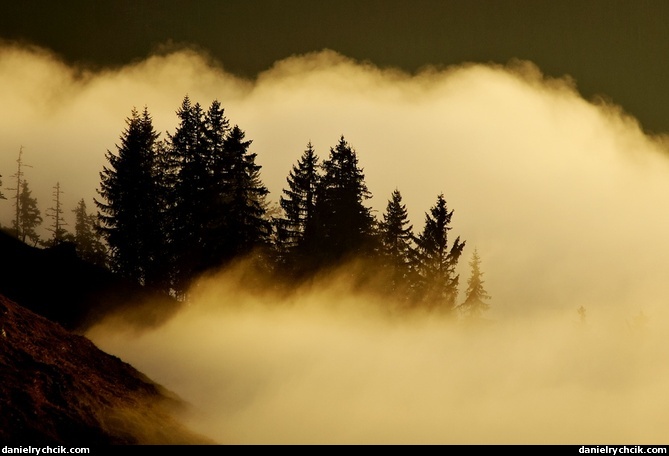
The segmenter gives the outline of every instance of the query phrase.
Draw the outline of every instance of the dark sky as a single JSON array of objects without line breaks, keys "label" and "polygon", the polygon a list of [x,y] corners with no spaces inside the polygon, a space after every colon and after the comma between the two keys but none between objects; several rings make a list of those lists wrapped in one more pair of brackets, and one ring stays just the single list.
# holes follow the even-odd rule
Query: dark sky
[{"label": "dark sky", "polygon": [[124,0],[14,1],[0,0],[0,38],[23,40],[50,48],[69,61],[97,65],[119,65],[143,58],[164,43],[196,45],[208,51],[229,71],[242,76],[254,76],[277,60],[294,54],[329,48],[356,59],[368,60],[380,66],[394,66],[414,71],[425,65],[450,65],[467,61],[505,63],[514,58],[531,60],[550,76],[572,75],[584,96],[602,95],[620,105],[639,119],[647,131],[669,132],[669,1],[565,0],[456,0],[272,0]]}]

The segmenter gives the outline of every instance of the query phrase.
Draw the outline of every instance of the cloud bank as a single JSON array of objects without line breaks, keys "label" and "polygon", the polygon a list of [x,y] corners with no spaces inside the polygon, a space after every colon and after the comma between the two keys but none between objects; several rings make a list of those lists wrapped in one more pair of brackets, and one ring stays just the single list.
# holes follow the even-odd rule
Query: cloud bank
[{"label": "cloud bank", "polygon": [[575,313],[561,312],[542,317],[526,315],[468,325],[434,315],[414,314],[389,316],[382,303],[353,292],[348,286],[345,272],[284,297],[245,288],[244,273],[233,269],[208,278],[199,284],[188,307],[163,327],[143,333],[126,331],[112,319],[93,329],[88,335],[104,350],[117,354],[176,392],[193,406],[185,418],[189,426],[222,444],[602,444],[663,444],[669,416],[665,391],[667,378],[666,312],[647,320],[641,315],[625,320],[598,313],[579,321]]},{"label": "cloud bank", "polygon": [[[425,213],[442,191],[453,213],[452,234],[467,241],[461,268],[461,284],[467,279],[466,261],[477,246],[491,300],[490,319],[503,322],[542,317],[516,337],[506,323],[474,340],[449,334],[437,323],[414,323],[410,326],[356,324],[322,309],[306,317],[296,310],[272,313],[220,310],[209,296],[202,300],[219,318],[194,310],[155,334],[107,345],[121,356],[135,354],[138,369],[192,392],[196,381],[204,384],[202,395],[219,393],[218,400],[190,395],[194,404],[218,404],[226,413],[211,420],[232,441],[448,441],[569,440],[590,437],[644,439],[654,437],[657,423],[667,426],[667,415],[658,409],[659,381],[667,372],[652,363],[667,349],[657,338],[649,355],[607,338],[584,351],[560,329],[558,338],[543,339],[557,320],[570,326],[580,305],[587,309],[588,319],[628,333],[629,322],[643,313],[656,328],[662,328],[668,292],[669,222],[662,209],[669,190],[669,163],[662,140],[644,135],[636,121],[614,106],[581,98],[571,78],[548,79],[530,62],[512,62],[506,66],[467,64],[446,68],[427,68],[415,74],[380,68],[327,50],[280,61],[252,81],[238,78],[204,55],[187,49],[163,54],[119,68],[95,71],[66,66],[48,51],[5,43],[0,48],[0,125],[0,169],[4,187],[11,187],[19,147],[24,146],[25,173],[43,212],[52,205],[51,188],[60,181],[66,213],[83,197],[91,210],[106,149],[114,150],[132,107],[148,107],[158,131],[174,131],[177,109],[184,95],[206,106],[218,98],[232,123],[246,131],[272,199],[277,202],[289,171],[310,140],[322,159],[342,134],[357,151],[379,218],[394,188],[401,190],[415,230],[421,230]],[[10,200],[0,202],[0,223],[8,226],[13,214]],[[647,377],[634,380],[623,366],[641,364]],[[543,352],[523,357],[523,343],[543,348]],[[168,351],[159,347],[170,338],[184,342]],[[213,347],[210,357],[191,357],[205,346]],[[523,423],[531,432],[512,427],[514,422]],[[464,358],[469,355],[481,360],[473,365]],[[470,343],[477,349],[454,350]],[[307,292],[298,301],[311,301]],[[250,343],[262,335],[264,343]],[[571,400],[557,401],[559,393]]]}]

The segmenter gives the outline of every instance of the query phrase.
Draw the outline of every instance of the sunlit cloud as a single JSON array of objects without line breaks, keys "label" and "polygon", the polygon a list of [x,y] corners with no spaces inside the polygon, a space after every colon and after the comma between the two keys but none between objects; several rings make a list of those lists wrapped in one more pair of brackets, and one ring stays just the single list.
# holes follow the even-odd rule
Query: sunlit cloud
[{"label": "sunlit cloud", "polygon": [[[274,313],[218,310],[222,317],[209,319],[193,308],[156,334],[131,341],[106,342],[121,355],[136,355],[137,367],[178,390],[181,385],[195,404],[206,403],[201,395],[218,394],[226,412],[211,421],[229,440],[290,440],[441,441],[454,434],[462,441],[516,439],[577,440],[582,437],[655,437],[653,423],[667,424],[667,415],[655,409],[625,405],[629,417],[657,413],[635,434],[622,414],[604,412],[613,402],[650,403],[660,387],[651,367],[660,352],[631,351],[608,339],[574,358],[578,345],[563,332],[583,305],[590,319],[623,330],[641,312],[660,329],[669,285],[664,276],[669,268],[669,219],[662,210],[669,187],[666,147],[660,139],[645,135],[636,121],[618,107],[581,97],[572,78],[547,79],[531,62],[510,62],[507,66],[470,64],[446,68],[428,68],[416,74],[381,68],[328,51],[285,58],[250,81],[236,77],[208,57],[188,49],[161,54],[119,68],[96,71],[69,67],[47,51],[5,44],[0,47],[0,124],[0,173],[5,187],[11,187],[19,148],[23,144],[27,178],[43,212],[51,204],[51,187],[60,181],[66,211],[85,197],[91,210],[106,149],[114,150],[132,107],[148,106],[158,132],[173,131],[177,123],[175,112],[185,94],[206,107],[217,98],[231,121],[247,132],[272,201],[278,201],[288,173],[310,140],[323,159],[342,134],[356,150],[379,218],[394,188],[400,188],[415,230],[421,230],[426,212],[442,191],[453,214],[451,234],[466,240],[465,259],[478,247],[488,292],[493,296],[489,318],[505,322],[538,314],[556,315],[561,324],[539,320],[547,332],[527,330],[514,343],[507,323],[480,336],[479,344],[495,348],[454,353],[450,345],[467,345],[470,336],[449,335],[437,322],[405,326],[357,324],[320,308],[313,316],[293,310]],[[470,406],[451,390],[437,390],[441,382],[471,382],[488,391]],[[650,374],[642,380],[630,378],[616,368],[614,353],[622,351]],[[503,422],[495,419],[516,397],[518,418],[536,432],[513,432],[510,418]],[[535,343],[544,353],[531,355],[539,366],[528,366],[517,343]],[[596,387],[612,375],[630,383],[611,393]],[[12,218],[11,200],[0,201],[0,222],[7,226]],[[480,418],[490,433],[457,426]],[[291,420],[312,425],[309,436],[289,427]],[[494,366],[464,362],[467,355],[481,356]],[[184,344],[168,351],[161,345],[172,337]],[[584,414],[561,432],[568,413]],[[189,358],[203,346],[211,347],[211,356]],[[321,379],[333,375],[340,382],[326,389]],[[315,359],[317,345],[325,350],[326,365]],[[568,380],[562,369],[587,370]],[[466,261],[460,262],[461,285],[467,281]],[[589,410],[577,410],[578,400],[593,401]],[[543,340],[555,323],[558,339]],[[454,369],[431,370],[442,359]],[[249,340],[264,335],[270,342],[253,345]],[[600,372],[586,359],[588,355],[602,363]],[[540,411],[554,409],[560,423]],[[192,387],[196,380],[206,384],[198,394]],[[560,403],[555,394],[567,394],[571,401]],[[507,379],[504,387],[492,383],[500,376]],[[220,330],[195,330],[215,324]],[[387,390],[376,387],[390,378]],[[216,309],[216,299],[202,299]],[[461,391],[474,396],[473,385]],[[423,425],[412,428],[406,424],[413,420]],[[461,432],[444,433],[449,426]]]},{"label": "sunlit cloud", "polygon": [[565,311],[541,318],[521,316],[468,326],[433,314],[392,315],[384,311],[385,304],[346,290],[341,277],[336,275],[286,297],[246,289],[235,270],[211,277],[199,285],[188,307],[163,327],[145,332],[128,331],[111,321],[90,331],[89,336],[103,349],[117,354],[178,393],[193,406],[185,417],[189,425],[220,443],[251,444],[535,444],[662,443],[669,416],[664,390],[669,371],[663,361],[669,353],[664,336],[666,311],[650,322],[641,315],[625,320],[594,313],[583,320]]}]

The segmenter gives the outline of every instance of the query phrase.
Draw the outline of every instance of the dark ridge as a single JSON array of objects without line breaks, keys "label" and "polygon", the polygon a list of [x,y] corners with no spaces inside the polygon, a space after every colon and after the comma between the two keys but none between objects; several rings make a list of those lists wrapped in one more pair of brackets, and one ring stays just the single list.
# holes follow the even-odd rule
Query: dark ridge
[{"label": "dark ridge", "polygon": [[190,431],[176,419],[176,414],[187,406],[180,399],[118,358],[101,351],[87,338],[69,332],[57,324],[37,315],[0,295],[0,442],[7,444],[37,445],[164,444],[208,444],[212,442]]},{"label": "dark ridge", "polygon": [[[106,269],[81,260],[76,254],[75,246],[70,243],[64,243],[56,247],[44,249],[29,246],[0,229],[0,293],[38,314],[58,323],[68,330],[82,332],[108,315],[123,310],[129,323],[141,326],[158,324],[170,317],[179,307],[179,302],[171,297],[116,276]],[[144,308],[140,320],[139,314],[130,310]]]}]

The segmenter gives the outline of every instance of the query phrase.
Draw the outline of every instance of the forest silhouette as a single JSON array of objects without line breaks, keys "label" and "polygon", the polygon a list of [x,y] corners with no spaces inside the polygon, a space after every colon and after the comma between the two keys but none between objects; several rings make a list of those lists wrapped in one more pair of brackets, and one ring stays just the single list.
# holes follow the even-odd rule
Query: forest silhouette
[{"label": "forest silhouette", "polygon": [[[616,110],[583,100],[572,87],[541,77],[525,77],[506,68],[473,66],[428,76],[400,78],[339,60],[336,72],[326,55],[294,61],[239,90],[224,77],[202,89],[202,67],[179,86],[173,72],[164,72],[165,98],[138,88],[106,86],[115,103],[85,91],[87,104],[76,112],[90,123],[74,122],[67,108],[67,124],[99,130],[97,135],[77,136],[49,118],[40,118],[40,139],[61,136],[52,146],[24,142],[25,177],[45,208],[52,187],[65,193],[63,229],[77,232],[72,211],[82,187],[103,190],[99,170],[120,171],[103,154],[120,157],[134,100],[147,100],[150,124],[162,126],[147,156],[174,166],[148,181],[153,187],[164,176],[172,180],[162,204],[136,204],[143,219],[165,224],[167,236],[148,238],[138,249],[170,240],[158,254],[183,256],[188,262],[139,263],[122,281],[108,240],[95,228],[105,214],[86,197],[84,225],[107,250],[99,279],[107,298],[124,283],[168,297],[145,309],[134,295],[125,297],[130,304],[85,333],[99,346],[173,389],[206,413],[196,428],[223,442],[398,442],[402,443],[663,442],[666,425],[666,342],[665,220],[656,212],[667,189],[665,148]],[[52,247],[57,232],[54,211],[43,212],[42,237],[23,269],[10,276],[43,293],[44,310],[53,311],[86,297],[91,280],[73,267],[83,266],[80,244],[69,240]],[[191,188],[180,181],[182,162],[171,159],[173,143],[179,138],[181,118],[173,116],[185,92],[206,102],[220,95],[240,128],[232,142],[233,118],[222,136],[220,162],[209,159],[207,139],[200,142],[188,172]],[[431,299],[442,290],[428,287],[431,272],[418,261],[425,249],[439,244],[440,237],[424,235],[429,227],[448,226],[445,253],[464,243],[456,265],[457,291],[454,301]],[[235,181],[255,189],[260,231],[242,231],[245,225],[219,215],[233,210]],[[355,199],[338,187],[325,190],[325,162],[332,161],[332,171],[350,163],[359,158],[350,175],[362,174]],[[125,318],[136,311],[147,318],[163,306],[177,311],[136,333]],[[230,172],[199,173],[209,165],[233,162],[252,138],[240,165],[247,170],[234,181]],[[348,218],[336,215],[357,210],[363,230],[339,237]],[[38,154],[48,151],[79,174],[68,178]],[[493,295],[492,305],[463,306],[471,292]],[[3,187],[7,232],[16,193]],[[17,151],[27,128],[17,128],[4,150]],[[0,167],[6,187],[16,187],[11,163]],[[482,324],[468,325],[445,315],[484,316]],[[218,178],[220,194],[200,191]],[[35,264],[50,259],[37,280]],[[197,138],[213,138],[203,126]],[[172,68],[185,69],[184,60],[175,60]],[[177,188],[190,197],[179,203]],[[303,71],[308,62],[319,71]],[[98,193],[98,203],[112,204]],[[135,114],[141,127],[143,109]]]},{"label": "forest silhouette", "polygon": [[26,165],[20,150],[12,197],[15,215],[8,233],[35,246],[53,248],[63,244],[70,245],[81,259],[106,269],[123,279],[157,293],[182,301],[187,299],[189,288],[200,275],[223,268],[240,259],[249,261],[258,276],[287,290],[309,282],[320,274],[352,263],[358,264],[353,282],[363,289],[383,296],[398,309],[420,308],[480,317],[491,299],[483,285],[480,256],[475,252],[470,263],[471,271],[464,299],[458,299],[461,284],[457,267],[467,242],[451,234],[454,210],[449,208],[442,192],[425,216],[422,229],[415,234],[399,189],[393,192],[380,219],[365,202],[371,198],[356,151],[342,135],[324,160],[320,158],[310,141],[290,170],[278,204],[270,204],[259,165],[242,128],[230,122],[217,99],[206,109],[186,95],[176,113],[179,124],[163,138],[155,129],[149,109],[132,109],[115,151],[108,150],[95,201],[96,213],[89,212],[83,198],[73,211],[76,220],[73,232],[68,232],[59,195],[63,192],[60,181],[53,188],[53,206],[46,211],[51,237],[42,240],[35,229],[44,222],[36,200],[32,197],[24,171]]}]

